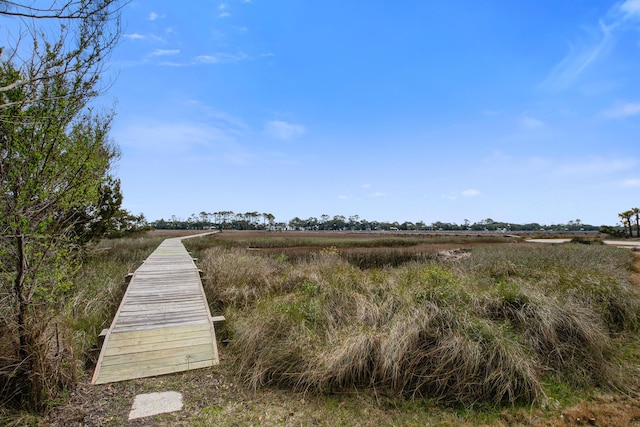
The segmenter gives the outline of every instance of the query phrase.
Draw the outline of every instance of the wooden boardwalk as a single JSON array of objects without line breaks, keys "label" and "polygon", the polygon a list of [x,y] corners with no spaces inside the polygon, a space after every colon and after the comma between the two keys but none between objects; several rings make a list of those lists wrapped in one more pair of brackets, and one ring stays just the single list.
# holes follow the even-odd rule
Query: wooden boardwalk
[{"label": "wooden boardwalk", "polygon": [[216,365],[219,361],[214,328],[197,267],[179,238],[172,238],[164,241],[134,273],[117,313],[105,338],[91,383],[99,384],[171,373]]}]

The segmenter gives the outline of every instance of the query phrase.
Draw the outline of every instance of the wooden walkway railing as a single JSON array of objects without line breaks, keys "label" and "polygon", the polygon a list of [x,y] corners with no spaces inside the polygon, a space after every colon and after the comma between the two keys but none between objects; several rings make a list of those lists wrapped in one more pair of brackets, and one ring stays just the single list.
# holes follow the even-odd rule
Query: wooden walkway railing
[{"label": "wooden walkway railing", "polygon": [[183,371],[215,365],[219,362],[214,328],[197,267],[179,238],[172,238],[164,241],[134,273],[117,313],[106,335],[92,380],[94,384],[106,383]]}]

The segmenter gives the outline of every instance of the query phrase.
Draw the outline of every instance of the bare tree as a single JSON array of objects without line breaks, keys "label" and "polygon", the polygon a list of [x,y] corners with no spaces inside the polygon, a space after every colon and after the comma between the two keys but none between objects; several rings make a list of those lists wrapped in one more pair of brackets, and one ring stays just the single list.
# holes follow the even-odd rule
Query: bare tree
[{"label": "bare tree", "polygon": [[[77,0],[72,0],[58,1],[54,0],[47,2],[42,2],[43,7],[36,7],[35,3],[29,4],[28,3],[3,0],[0,3],[0,15],[34,19],[78,19],[80,20],[89,18],[95,15],[97,9],[89,4],[92,2]],[[112,13],[115,11],[109,9],[112,5],[105,3],[100,3],[102,10]]]},{"label": "bare tree", "polygon": [[[0,94],[21,86],[25,98],[13,102],[4,98],[0,103],[0,109],[15,105],[24,106],[30,103],[43,101],[43,94],[37,90],[42,85],[63,77],[73,81],[75,91],[91,91],[90,95],[95,95],[102,89],[97,86],[101,79],[106,61],[118,42],[121,34],[120,19],[120,12],[127,0],[72,0],[60,1],[52,0],[45,8],[9,1],[0,1],[0,18],[19,17],[21,23],[18,34],[13,35],[14,45],[0,47],[0,53],[4,55],[3,62],[13,64],[21,78],[0,84]],[[63,97],[71,97],[73,90],[66,93],[46,93],[46,100],[53,100]]]}]

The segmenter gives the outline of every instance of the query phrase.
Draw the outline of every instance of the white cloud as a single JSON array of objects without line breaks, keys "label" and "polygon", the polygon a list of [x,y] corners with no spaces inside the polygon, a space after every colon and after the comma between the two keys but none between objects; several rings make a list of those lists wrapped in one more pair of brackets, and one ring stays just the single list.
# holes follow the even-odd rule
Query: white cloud
[{"label": "white cloud", "polygon": [[180,53],[180,49],[156,49],[149,54],[149,56],[168,56],[175,55]]},{"label": "white cloud", "polygon": [[212,54],[200,55],[194,58],[194,64],[207,64],[230,63],[237,63],[249,59],[249,56],[243,52],[239,52],[234,54],[218,52],[219,53]]},{"label": "white cloud", "polygon": [[625,119],[633,116],[640,115],[640,103],[636,103],[618,101],[613,106],[606,110],[602,113],[605,117],[613,119]]},{"label": "white cloud", "polygon": [[188,102],[198,110],[198,114],[209,118],[215,122],[218,126],[222,126],[230,129],[237,133],[245,132],[249,130],[249,126],[240,118],[219,110],[214,109],[207,105],[205,105],[196,100],[193,100]]},{"label": "white cloud", "polygon": [[569,44],[569,52],[565,58],[554,68],[546,79],[542,82],[541,87],[548,88],[554,90],[560,90],[565,89],[570,86],[579,75],[606,52],[613,42],[611,28],[605,25],[601,21],[596,36],[591,36],[592,40],[582,43],[577,46],[572,43]]},{"label": "white cloud", "polygon": [[444,199],[451,200],[456,200],[460,198],[461,197],[476,197],[482,195],[480,194],[482,193],[477,190],[473,189],[466,189],[459,193],[455,192],[453,192],[440,196]]},{"label": "white cloud", "polygon": [[632,188],[640,188],[640,179],[629,179],[625,181],[621,184],[625,187]]},{"label": "white cloud", "polygon": [[220,4],[218,7],[219,11],[220,9],[220,14],[217,16],[220,18],[225,18],[231,16],[231,14],[225,10],[229,9],[228,8],[228,4],[224,3]]},{"label": "white cloud", "polygon": [[220,143],[230,143],[234,141],[233,137],[223,130],[214,126],[201,123],[186,122],[168,123],[143,120],[130,125],[122,132],[117,132],[118,139],[122,145],[128,146],[132,146],[170,152],[177,151],[182,152],[196,146],[208,146]]},{"label": "white cloud", "polygon": [[[224,53],[218,53],[211,55],[201,55],[197,56],[191,60],[185,61],[176,61],[166,60],[158,63],[157,65],[177,67],[185,67],[206,64],[204,65],[231,63],[237,63],[249,59],[248,55],[242,52],[234,54]],[[180,49],[157,49],[147,54],[143,61],[131,65],[137,65],[147,63],[152,58],[156,57],[161,58],[171,57],[181,53]]]},{"label": "white cloud", "polygon": [[640,14],[640,0],[626,0],[621,2],[616,2],[608,11],[589,27],[584,27],[583,39],[569,43],[569,53],[556,66],[542,83],[541,87],[557,90],[567,89],[585,70],[604,58],[615,45],[616,39],[625,31],[635,31],[639,30]]},{"label": "white cloud", "polygon": [[145,36],[138,33],[134,33],[132,34],[124,34],[123,37],[132,40],[139,40],[146,39],[146,37]]},{"label": "white cloud", "polygon": [[237,142],[238,134],[232,130],[218,124],[189,121],[160,121],[143,117],[141,118],[132,118],[129,122],[118,129],[114,129],[114,136],[121,146],[132,156],[143,155],[147,158],[166,159],[173,161],[184,161],[190,158],[201,159],[211,156],[216,162],[220,161],[224,163],[238,165],[245,165],[255,159],[255,153],[246,149]]},{"label": "white cloud", "polygon": [[625,18],[627,19],[640,18],[640,0],[628,0],[619,5],[621,11],[625,14]]},{"label": "white cloud", "polygon": [[264,129],[265,133],[272,138],[286,141],[291,140],[301,136],[306,133],[306,129],[303,125],[294,124],[279,120],[274,120],[266,122]]},{"label": "white cloud", "polygon": [[158,63],[158,65],[164,66],[175,67],[185,67],[190,65],[192,64],[184,63],[169,61],[163,61]]},{"label": "white cloud", "polygon": [[473,197],[481,195],[482,194],[478,191],[474,189],[468,189],[461,192],[461,195],[465,197]]},{"label": "white cloud", "polygon": [[197,63],[208,64],[212,64],[219,63],[220,59],[217,57],[213,55],[200,55],[195,58],[195,62]]},{"label": "white cloud", "polygon": [[164,17],[155,12],[150,12],[148,16],[148,20],[153,21],[154,21],[160,18]]},{"label": "white cloud", "polygon": [[385,193],[380,192],[376,192],[372,194],[369,196],[372,198],[377,198],[385,196]]}]

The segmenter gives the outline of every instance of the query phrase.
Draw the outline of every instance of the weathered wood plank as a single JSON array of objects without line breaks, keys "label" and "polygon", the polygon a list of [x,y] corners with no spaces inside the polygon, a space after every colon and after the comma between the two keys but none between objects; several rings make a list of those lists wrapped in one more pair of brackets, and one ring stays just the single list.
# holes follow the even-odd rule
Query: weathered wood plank
[{"label": "weathered wood plank", "polygon": [[101,381],[98,383],[107,383],[160,375],[209,367],[216,364],[207,359],[203,361],[186,361],[170,365],[164,364],[157,366],[152,366],[138,367],[125,370],[114,370],[107,368],[101,377]]},{"label": "weathered wood plank", "polygon": [[208,324],[201,322],[193,325],[183,325],[175,327],[156,328],[144,330],[136,331],[119,332],[117,333],[112,331],[110,338],[111,341],[115,343],[122,341],[133,340],[143,340],[152,341],[155,339],[162,339],[167,338],[171,339],[173,335],[182,336],[192,333],[208,333],[209,329]]},{"label": "weathered wood plank", "polygon": [[176,343],[185,344],[184,341],[188,341],[199,342],[203,337],[211,341],[211,337],[207,331],[203,332],[192,332],[180,337],[153,337],[143,340],[139,338],[123,339],[117,341],[111,341],[111,344],[105,352],[105,356],[122,353],[123,349],[133,353],[146,351],[145,348],[154,349],[161,345],[167,345],[167,343]]},{"label": "weathered wood plank", "polygon": [[[120,325],[111,328],[111,332],[122,332],[139,331],[150,330],[158,327],[155,325],[143,324],[139,325],[129,324],[127,325]],[[186,325],[197,325],[203,322],[201,320],[193,321],[183,321],[185,320],[171,323],[165,323],[162,327],[174,327]]]},{"label": "weathered wood plank", "polygon": [[161,362],[158,360],[165,360],[167,364],[181,363],[186,360],[211,360],[214,356],[210,339],[208,343],[189,346],[182,346],[162,347],[147,351],[130,353],[114,354],[104,358],[102,367],[117,365],[122,365],[121,369],[126,369],[132,365],[147,366],[154,366]]},{"label": "weathered wood plank", "polygon": [[120,325],[124,328],[134,326],[157,325],[161,323],[164,325],[174,325],[174,326],[186,323],[200,323],[200,318],[191,316],[146,316],[137,318],[120,319]]},{"label": "weathered wood plank", "polygon": [[206,335],[202,335],[200,336],[195,336],[182,339],[154,342],[145,342],[135,345],[126,343],[112,344],[105,352],[105,358],[120,355],[141,353],[164,350],[181,349],[191,349],[195,346],[207,344],[211,348],[211,337]]}]

